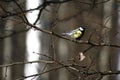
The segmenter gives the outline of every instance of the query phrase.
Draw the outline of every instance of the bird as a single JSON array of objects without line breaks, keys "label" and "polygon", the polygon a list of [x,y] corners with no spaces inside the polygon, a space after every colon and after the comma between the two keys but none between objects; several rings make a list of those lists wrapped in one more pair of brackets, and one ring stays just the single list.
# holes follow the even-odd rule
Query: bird
[{"label": "bird", "polygon": [[84,35],[85,29],[85,28],[80,26],[80,27],[67,33],[63,33],[63,35],[67,35],[74,39],[78,39],[76,40],[82,39],[80,38]]}]

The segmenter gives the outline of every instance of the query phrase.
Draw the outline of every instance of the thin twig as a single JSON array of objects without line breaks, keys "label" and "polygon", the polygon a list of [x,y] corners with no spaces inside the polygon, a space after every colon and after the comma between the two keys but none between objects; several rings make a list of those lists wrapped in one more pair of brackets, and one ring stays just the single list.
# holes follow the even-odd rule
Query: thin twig
[{"label": "thin twig", "polygon": [[15,80],[21,80],[32,77],[37,76],[39,76],[46,73],[56,70],[58,70],[65,67],[66,66],[60,66],[55,68],[54,68],[43,72],[38,74],[35,74],[23,77],[18,78]]},{"label": "thin twig", "polygon": [[36,60],[38,61],[34,61],[22,62],[15,62],[13,63],[0,65],[1,69],[3,67],[8,67],[18,65],[29,64],[38,63],[42,63],[53,64],[55,62],[53,61],[41,60]]}]

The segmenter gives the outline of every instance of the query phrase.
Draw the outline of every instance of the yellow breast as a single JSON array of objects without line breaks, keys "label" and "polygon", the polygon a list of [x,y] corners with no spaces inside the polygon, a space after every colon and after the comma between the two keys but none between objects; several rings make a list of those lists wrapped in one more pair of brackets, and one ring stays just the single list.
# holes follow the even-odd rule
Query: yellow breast
[{"label": "yellow breast", "polygon": [[80,30],[78,30],[72,34],[71,37],[76,39],[77,38],[81,37],[82,33]]}]

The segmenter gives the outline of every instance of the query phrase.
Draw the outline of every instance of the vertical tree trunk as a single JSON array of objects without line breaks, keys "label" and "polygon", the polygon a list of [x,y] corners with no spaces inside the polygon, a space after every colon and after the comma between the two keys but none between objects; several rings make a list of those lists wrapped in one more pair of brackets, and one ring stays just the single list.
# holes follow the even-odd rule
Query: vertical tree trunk
[{"label": "vertical tree trunk", "polygon": [[[115,22],[115,21],[113,22],[118,24],[114,26],[118,26],[115,28],[115,32],[116,32],[118,33],[114,36],[116,37],[111,38],[115,40],[112,41],[116,44],[120,44],[120,35],[119,34],[120,30],[119,26],[120,28],[120,11],[119,13],[120,7],[120,2],[119,4],[120,0],[115,0],[116,2],[119,1],[117,4],[117,11],[116,9],[117,13],[117,17],[116,18],[118,19],[115,19],[119,21]],[[115,71],[116,69],[119,70],[120,70],[120,50],[118,49],[114,49],[114,53],[113,54],[114,58],[114,62],[116,65],[114,67]],[[120,75],[116,75],[115,78],[116,76],[116,80],[119,80],[120,79]],[[117,55],[114,55],[115,54]]]},{"label": "vertical tree trunk", "polygon": [[[12,48],[13,50],[12,42],[12,38],[10,37],[6,38],[4,40],[4,49],[2,50],[4,50],[3,54],[4,52],[3,59],[4,63],[2,64],[8,64],[12,61],[11,56],[12,58]],[[9,31],[7,31],[3,34],[7,35],[11,34],[11,31],[9,30],[13,30],[13,24],[14,22],[10,20],[14,18],[10,17],[9,20],[6,20],[5,27],[4,29],[7,30]],[[12,70],[11,72],[11,67],[4,67],[3,70],[3,80],[5,79],[8,80],[6,79],[12,80],[12,76],[11,78],[12,75],[11,74]],[[7,9],[8,10],[12,10],[12,8],[8,6],[12,5],[10,4],[8,4]]]},{"label": "vertical tree trunk", "polygon": [[[1,52],[0,57],[0,65],[4,63],[3,59],[4,55],[3,51],[4,52],[3,48],[4,50],[4,39],[1,38],[0,41],[0,54]],[[0,26],[1,24],[0,29],[0,36],[4,36],[2,35],[6,32],[4,30],[5,24],[5,19],[4,21],[1,17],[0,20]],[[0,68],[0,80],[2,80],[3,75],[2,77],[3,74],[2,71],[2,68]],[[4,13],[1,9],[0,12],[1,14],[5,14]],[[1,1],[0,3],[1,5]]]},{"label": "vertical tree trunk", "polygon": [[[113,9],[114,0],[110,0],[110,1],[104,4],[103,7],[103,25],[102,34],[101,32],[102,36],[101,34],[103,41],[102,39],[103,43],[105,43],[107,45],[111,44],[110,43],[110,31],[112,27],[112,15],[111,17]],[[100,71],[106,71],[110,69],[109,63],[110,64],[109,62],[109,58],[111,53],[110,52],[110,47],[108,46],[103,47],[101,48],[100,57],[99,65]],[[110,78],[106,76],[102,79],[104,80],[108,80]]]},{"label": "vertical tree trunk", "polygon": [[[40,41],[39,37],[41,34],[41,32],[37,31],[33,30],[35,29],[30,29],[26,34],[26,49],[25,60],[28,61],[35,61],[39,60],[39,59],[41,55],[36,54],[39,53],[41,53],[41,49],[42,49],[41,45],[41,41]],[[24,73],[25,71],[25,76],[27,76],[37,74],[39,73],[39,69],[41,68],[41,64],[39,67],[39,63],[35,63],[33,64],[25,64]],[[40,0],[33,0],[35,1],[31,0],[26,0],[26,10],[33,9],[37,7],[42,4],[42,1]],[[35,10],[30,13],[26,14],[28,20],[31,24],[35,24],[34,23],[38,17],[39,10]],[[33,76],[34,77],[27,78],[27,80],[31,80],[32,79],[36,80],[40,78],[39,77]],[[42,26],[39,24],[40,20],[39,19],[38,21],[35,25],[39,27]],[[30,26],[25,26],[28,27]],[[34,2],[34,6],[33,4]]]},{"label": "vertical tree trunk", "polygon": [[[3,61],[4,59],[3,63],[4,62],[3,64],[8,64],[16,62],[22,62],[24,61],[25,45],[25,34],[24,32],[20,34],[18,33],[17,32],[18,32],[25,29],[24,26],[24,24],[18,24],[16,23],[20,22],[19,18],[17,18],[13,16],[9,17],[5,19],[6,23],[5,24],[4,31],[5,31],[3,36],[5,36],[9,35],[11,35],[4,38],[4,49],[2,50],[4,50],[3,54],[4,52],[3,59],[4,57]],[[23,75],[24,65],[20,66],[14,66],[4,67],[3,70],[3,78],[0,80],[14,80],[19,77],[21,76],[19,75]],[[2,5],[3,7],[6,11],[10,11],[10,12],[14,11],[17,7],[12,8],[14,7],[12,6],[17,6],[13,3],[9,3],[8,1],[8,4]],[[13,33],[15,30],[16,32],[17,33]],[[3,15],[6,15],[6,13],[4,12],[5,14]],[[14,34],[12,35],[9,34]]]}]

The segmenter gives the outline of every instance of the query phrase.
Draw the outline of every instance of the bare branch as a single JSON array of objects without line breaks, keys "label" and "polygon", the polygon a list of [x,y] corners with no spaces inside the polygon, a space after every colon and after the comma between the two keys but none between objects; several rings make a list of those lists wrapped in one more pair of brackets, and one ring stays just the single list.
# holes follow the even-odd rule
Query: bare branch
[{"label": "bare branch", "polygon": [[53,64],[54,62],[55,61],[51,61],[41,60],[37,60],[39,61],[35,61],[23,62],[15,62],[13,63],[0,65],[0,67],[8,67],[18,65],[28,64],[39,63],[39,62],[42,63]]},{"label": "bare branch", "polygon": [[23,77],[18,78],[15,80],[21,80],[32,77],[37,76],[39,76],[52,71],[62,69],[60,68],[64,68],[64,66],[60,66],[55,68],[54,68],[43,72],[38,74],[35,74]]}]

